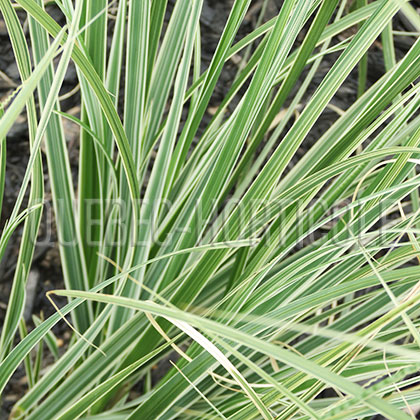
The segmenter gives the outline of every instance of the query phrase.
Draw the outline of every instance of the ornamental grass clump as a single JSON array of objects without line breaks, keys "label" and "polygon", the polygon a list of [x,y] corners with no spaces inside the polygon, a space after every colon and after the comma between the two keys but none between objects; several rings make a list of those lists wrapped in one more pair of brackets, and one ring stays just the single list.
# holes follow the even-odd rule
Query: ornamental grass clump
[{"label": "ornamental grass clump", "polygon": [[[7,169],[6,136],[21,114],[26,115],[30,153],[14,206],[7,212],[0,240],[0,256],[4,258],[6,247],[21,238],[0,338],[0,387],[4,400],[17,369],[25,373],[25,386],[11,411],[10,418],[30,420],[238,419],[373,419],[377,414],[387,419],[413,420],[419,405],[420,337],[420,246],[418,241],[420,222],[419,178],[420,108],[420,20],[415,3],[404,0],[335,0],[233,1],[210,58],[203,15],[210,4],[203,0],[106,0],[82,1],[0,0],[0,8],[21,79],[19,87],[2,102],[0,194],[3,198]],[[23,316],[37,239],[49,196],[52,202],[64,287],[46,293],[54,313],[44,319],[33,313],[32,321]],[[76,70],[79,113],[70,112],[64,105],[62,86],[71,65]],[[65,136],[69,122],[78,129],[78,157],[75,163]],[[59,350],[56,324],[65,325],[72,338]],[[371,58],[383,60],[383,71],[370,75]],[[248,16],[257,10],[253,26]],[[396,46],[404,38],[405,51]],[[412,29],[403,31],[401,20]],[[321,122],[329,114],[328,127]]]}]

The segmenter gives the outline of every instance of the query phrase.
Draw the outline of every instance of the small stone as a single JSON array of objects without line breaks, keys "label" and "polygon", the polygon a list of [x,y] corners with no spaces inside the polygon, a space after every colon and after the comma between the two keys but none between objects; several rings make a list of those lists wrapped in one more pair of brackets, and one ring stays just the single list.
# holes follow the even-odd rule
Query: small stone
[{"label": "small stone", "polygon": [[19,71],[17,66],[16,62],[14,62],[8,66],[6,72],[5,72],[9,78],[15,81],[20,79]]},{"label": "small stone", "polygon": [[24,317],[25,321],[29,321],[31,319],[32,313],[33,308],[36,295],[37,287],[39,279],[39,272],[36,270],[31,270],[29,273],[26,285],[26,302],[24,312]]},{"label": "small stone", "polygon": [[7,28],[4,20],[2,18],[0,21],[0,36],[7,36],[8,34]]}]

